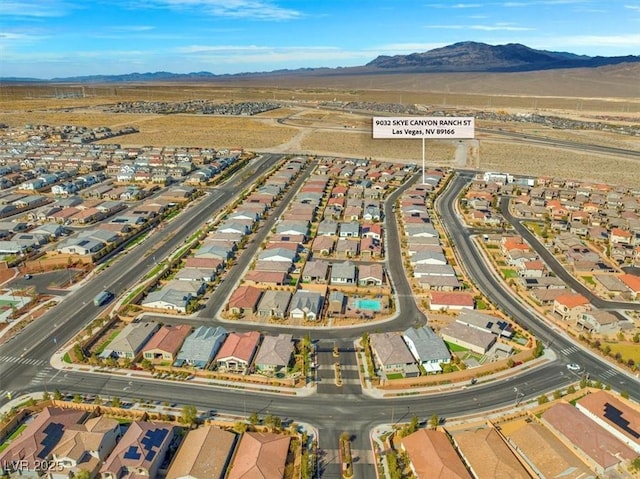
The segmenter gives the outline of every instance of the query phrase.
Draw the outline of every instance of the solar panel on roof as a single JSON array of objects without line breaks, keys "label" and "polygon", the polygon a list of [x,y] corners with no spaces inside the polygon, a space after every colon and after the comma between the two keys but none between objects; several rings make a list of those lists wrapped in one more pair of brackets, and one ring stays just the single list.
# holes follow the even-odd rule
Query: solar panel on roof
[{"label": "solar panel on roof", "polygon": [[146,452],[145,457],[146,460],[151,461],[155,455],[157,451],[155,449],[160,447],[160,446],[165,439],[168,434],[169,430],[165,428],[160,428],[147,431],[141,442],[145,448]]},{"label": "solar panel on roof", "polygon": [[131,445],[127,450],[124,455],[125,460],[126,459],[133,460],[139,460],[141,456],[140,452],[138,451],[138,447],[134,445]]},{"label": "solar panel on roof", "polygon": [[623,417],[623,412],[617,408],[613,405],[607,402],[605,405],[604,417],[606,418],[628,433],[636,439],[640,438],[640,433],[632,428],[629,420]]}]

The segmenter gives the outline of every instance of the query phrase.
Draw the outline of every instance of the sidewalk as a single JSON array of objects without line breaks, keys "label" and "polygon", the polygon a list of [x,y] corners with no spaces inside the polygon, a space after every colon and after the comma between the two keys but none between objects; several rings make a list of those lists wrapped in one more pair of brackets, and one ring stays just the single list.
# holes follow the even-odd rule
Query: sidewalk
[{"label": "sidewalk", "polygon": [[[500,371],[478,378],[476,385],[518,375],[524,370],[528,370],[539,366],[546,363],[555,361],[557,357],[553,350],[546,348],[542,356],[532,360],[520,366],[515,367]],[[456,383],[432,385],[416,388],[411,388],[410,392],[413,397],[420,395],[438,394],[447,391],[469,388],[470,384],[466,381],[461,381]],[[366,365],[365,368],[365,383],[366,387],[363,386],[363,394],[379,399],[392,399],[402,395],[406,395],[408,391],[405,389],[381,389],[372,387],[366,373]],[[357,356],[359,361],[364,360],[359,353]],[[367,364],[363,362],[359,364]]]},{"label": "sidewalk", "polygon": [[265,384],[257,384],[246,382],[194,377],[193,379],[181,381],[154,378],[151,372],[118,368],[109,368],[84,365],[71,364],[64,362],[63,358],[68,350],[68,346],[63,346],[51,357],[50,362],[51,366],[56,369],[66,371],[71,371],[102,375],[106,374],[121,378],[131,378],[154,381],[164,381],[172,383],[183,382],[186,384],[192,384],[205,385],[217,387],[222,387],[286,396],[292,396],[303,397],[313,395],[316,391],[315,382],[311,382],[303,387],[295,388],[288,388]]}]

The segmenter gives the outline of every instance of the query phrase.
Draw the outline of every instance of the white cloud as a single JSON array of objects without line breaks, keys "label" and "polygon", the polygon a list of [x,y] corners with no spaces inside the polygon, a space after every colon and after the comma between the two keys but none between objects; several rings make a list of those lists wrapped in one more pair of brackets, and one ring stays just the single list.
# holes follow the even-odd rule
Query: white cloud
[{"label": "white cloud", "polygon": [[196,10],[202,14],[224,17],[264,20],[290,20],[300,18],[304,15],[298,10],[281,7],[268,0],[143,0],[143,3],[151,4],[158,7],[164,7]]},{"label": "white cloud", "polygon": [[636,4],[638,5],[624,5],[624,8],[627,9],[635,11],[639,13],[640,13],[640,4]]},{"label": "white cloud", "polygon": [[74,7],[66,1],[56,0],[2,0],[0,3],[0,13],[2,16],[25,17],[59,17],[67,15]]}]

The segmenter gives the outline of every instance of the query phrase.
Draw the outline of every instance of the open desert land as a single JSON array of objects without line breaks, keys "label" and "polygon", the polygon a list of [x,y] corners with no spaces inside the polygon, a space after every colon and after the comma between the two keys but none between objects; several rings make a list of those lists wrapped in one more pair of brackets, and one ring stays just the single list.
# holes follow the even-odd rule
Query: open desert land
[{"label": "open desert land", "polygon": [[[372,139],[371,116],[406,115],[372,110],[370,103],[412,106],[426,116],[443,113],[466,116],[494,113],[498,118],[476,120],[476,141],[427,141],[426,162],[433,166],[463,166],[533,175],[547,175],[630,186],[640,185],[640,159],[614,154],[553,147],[525,139],[504,137],[503,132],[513,132],[552,139],[640,151],[640,137],[597,130],[555,129],[540,124],[509,120],[512,115],[537,114],[591,122],[601,121],[616,125],[640,124],[640,87],[627,79],[629,72],[618,66],[609,68],[611,79],[600,72],[585,80],[574,71],[501,74],[382,75],[357,77],[264,78],[238,81],[236,85],[179,83],[127,85],[48,85],[0,86],[0,121],[15,126],[34,124],[122,127],[135,126],[140,132],[108,140],[126,146],[153,145],[215,147],[242,147],[248,150],[346,157],[370,157],[381,160],[422,162],[422,141]],[[128,101],[150,101],[177,102],[199,99],[223,103],[251,101],[279,102],[281,108],[250,117],[194,114],[112,113],[103,111],[103,106]],[[576,82],[574,96],[562,96],[567,80]],[[438,86],[447,85],[444,91],[427,91]],[[513,87],[526,92],[519,96],[512,92]],[[492,82],[492,92],[481,92]],[[346,102],[357,102],[348,108],[343,107]],[[593,95],[580,97],[580,93]]]}]

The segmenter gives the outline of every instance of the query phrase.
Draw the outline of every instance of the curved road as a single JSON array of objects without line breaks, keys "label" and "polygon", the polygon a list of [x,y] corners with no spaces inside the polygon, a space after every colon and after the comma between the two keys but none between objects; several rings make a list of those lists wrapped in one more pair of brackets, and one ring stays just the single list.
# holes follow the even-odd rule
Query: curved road
[{"label": "curved road", "polygon": [[[165,255],[181,244],[181,239],[192,233],[211,215],[211,211],[231,200],[242,186],[238,180],[229,186],[219,188],[190,209],[190,217],[181,218],[154,234],[156,251],[149,253],[139,247],[133,249],[124,261],[116,262],[79,290],[73,293],[61,304],[30,325],[11,342],[0,346],[0,389],[11,390],[18,394],[57,388],[61,390],[111,397],[131,397],[174,402],[241,415],[256,411],[262,414],[274,414],[315,425],[320,433],[320,447],[328,454],[321,458],[323,477],[339,477],[339,466],[334,462],[339,434],[345,430],[354,434],[353,449],[361,452],[354,471],[357,477],[375,477],[374,467],[368,460],[369,443],[368,432],[375,424],[405,421],[415,414],[424,419],[436,414],[442,417],[460,416],[512,405],[519,400],[534,398],[541,393],[564,387],[580,378],[563,367],[565,362],[580,362],[593,377],[601,377],[618,389],[627,389],[634,399],[640,399],[640,387],[637,381],[579,348],[548,326],[530,310],[504,291],[500,281],[487,272],[468,232],[456,215],[454,204],[457,195],[472,177],[468,172],[456,175],[438,202],[442,212],[442,219],[455,243],[457,252],[468,273],[488,298],[531,330],[557,352],[561,359],[522,373],[514,377],[419,397],[413,396],[381,400],[362,394],[316,394],[305,397],[286,397],[184,382],[177,383],[98,373],[56,371],[48,365],[48,359],[63,342],[69,339],[99,312],[90,301],[104,287],[118,292],[132,285],[155,264],[154,255]],[[422,321],[413,302],[408,301],[402,308],[398,322],[385,323],[385,329]],[[241,184],[248,184],[258,175],[256,171]],[[387,217],[392,217],[389,211],[390,202],[386,205]]]},{"label": "curved road", "polygon": [[596,295],[570,273],[566,269],[551,252],[549,252],[533,233],[525,226],[522,224],[522,220],[513,216],[509,210],[510,197],[503,197],[500,202],[500,211],[503,216],[514,228],[517,233],[525,239],[553,272],[557,276],[574,290],[585,297],[598,309],[617,310],[631,310],[640,311],[640,302],[635,302],[613,301],[603,299]]}]

